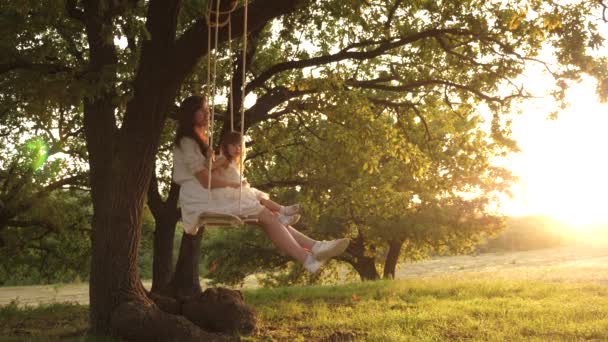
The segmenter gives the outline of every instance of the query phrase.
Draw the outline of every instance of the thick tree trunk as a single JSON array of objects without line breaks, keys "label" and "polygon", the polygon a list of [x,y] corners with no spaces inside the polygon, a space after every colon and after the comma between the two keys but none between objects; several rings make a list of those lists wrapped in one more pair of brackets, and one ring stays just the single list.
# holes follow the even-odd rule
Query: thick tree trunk
[{"label": "thick tree trunk", "polygon": [[[79,19],[85,26],[89,48],[89,64],[86,71],[86,79],[90,79],[92,85],[102,84],[97,93],[84,100],[84,128],[89,156],[90,178],[94,213],[93,220],[90,289],[90,326],[94,334],[114,334],[130,340],[184,341],[189,340],[217,340],[220,336],[205,333],[185,318],[163,312],[149,299],[140,281],[137,264],[143,205],[154,169],[154,161],[166,115],[181,84],[206,51],[207,26],[203,18],[177,40],[175,39],[180,1],[149,0],[146,24],[148,35],[142,42],[140,59],[133,84],[133,97],[128,103],[120,129],[116,123],[116,79],[118,59],[113,40],[113,18],[135,2],[107,2],[93,0],[82,2],[85,11]],[[298,0],[276,2],[261,0],[250,6],[249,33],[261,27],[274,18],[294,10]],[[199,236],[192,238],[191,253],[197,253],[200,240]],[[228,38],[224,28],[220,36],[223,42]],[[235,11],[235,17],[242,17],[243,10]],[[235,39],[241,30],[235,25]],[[192,261],[185,268],[194,267]],[[191,260],[199,260],[193,254]]]},{"label": "thick tree trunk", "polygon": [[163,202],[158,190],[158,184],[155,176],[153,176],[148,193],[148,205],[155,219],[155,226],[153,252],[153,275],[151,292],[160,293],[163,289],[167,287],[173,275],[173,249],[176,225],[180,215],[177,205],[179,192],[179,185],[172,183],[166,201]]},{"label": "thick tree trunk", "polygon": [[396,266],[398,261],[402,246],[403,246],[403,241],[397,240],[390,240],[389,243],[389,248],[387,256],[384,267],[383,276],[384,279],[394,279],[395,277]]},{"label": "thick tree trunk", "polygon": [[182,299],[194,296],[200,294],[202,290],[200,285],[199,272],[199,264],[201,243],[205,228],[201,227],[196,235],[183,234],[178,258],[173,276],[166,289],[162,290],[163,294],[168,295],[177,299]]}]

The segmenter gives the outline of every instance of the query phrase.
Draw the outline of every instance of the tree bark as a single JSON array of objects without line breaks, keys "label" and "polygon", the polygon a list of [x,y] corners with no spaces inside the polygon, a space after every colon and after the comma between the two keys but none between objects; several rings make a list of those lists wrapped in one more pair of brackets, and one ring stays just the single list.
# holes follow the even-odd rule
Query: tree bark
[{"label": "tree bark", "polygon": [[151,292],[160,293],[163,289],[167,287],[173,275],[173,249],[176,225],[180,215],[177,205],[179,192],[179,185],[172,182],[167,199],[163,201],[158,190],[158,183],[154,174],[148,192],[148,205],[155,220],[155,226],[153,252],[153,275]]},{"label": "tree bark", "polygon": [[[161,131],[166,113],[180,83],[176,80],[170,81],[166,66],[170,56],[168,47],[174,42],[175,26],[179,5],[175,2],[165,2],[151,1],[149,5],[150,19],[154,18],[148,27],[152,32],[152,39],[144,43],[140,65],[135,81],[134,98],[128,103],[122,127],[117,129],[114,113],[116,108],[113,99],[116,93],[114,82],[110,81],[109,86],[99,89],[98,94],[84,100],[84,128],[89,158],[94,215],[92,225],[92,249],[90,291],[90,323],[93,334],[118,334],[124,337],[140,339],[154,329],[148,326],[141,326],[131,333],[120,328],[142,321],[145,316],[151,320],[165,317],[147,296],[138,275],[138,245],[141,235],[142,212],[146,193],[154,167],[154,161]],[[117,59],[112,34],[112,18],[98,1],[85,1],[85,24],[90,52],[89,73],[96,83],[103,78],[116,76]],[[135,310],[126,310],[134,315],[116,319],[116,313],[127,307]]]},{"label": "tree bark", "polygon": [[403,241],[399,240],[390,240],[389,243],[389,248],[387,256],[384,267],[383,276],[384,279],[394,279],[395,277],[396,265],[403,245]]},{"label": "tree bark", "polygon": [[205,228],[201,227],[195,236],[187,234],[183,234],[178,258],[173,276],[167,287],[162,291],[164,295],[168,295],[177,299],[183,299],[200,294],[202,290],[200,285],[199,272],[200,249]]},{"label": "tree bark", "polygon": [[351,264],[363,281],[368,280],[376,280],[380,278],[376,268],[374,256],[365,256],[365,241],[361,230],[359,230],[357,237],[353,240],[346,251],[354,258],[348,258],[344,257],[339,259],[343,260]]},{"label": "tree bark", "polygon": [[355,269],[359,275],[362,281],[371,280],[376,280],[380,278],[376,268],[375,261],[373,257],[358,257],[356,263],[352,264]]}]

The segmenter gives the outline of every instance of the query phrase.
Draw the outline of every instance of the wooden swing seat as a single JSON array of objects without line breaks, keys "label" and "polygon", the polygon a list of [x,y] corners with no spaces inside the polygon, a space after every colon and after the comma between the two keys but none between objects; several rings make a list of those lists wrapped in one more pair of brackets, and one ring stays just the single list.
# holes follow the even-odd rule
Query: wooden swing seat
[{"label": "wooden swing seat", "polygon": [[198,226],[204,226],[208,228],[227,227],[240,227],[244,226],[248,224],[254,224],[258,222],[257,217],[251,216],[239,216],[230,214],[211,212],[203,212],[199,217],[198,222]]}]

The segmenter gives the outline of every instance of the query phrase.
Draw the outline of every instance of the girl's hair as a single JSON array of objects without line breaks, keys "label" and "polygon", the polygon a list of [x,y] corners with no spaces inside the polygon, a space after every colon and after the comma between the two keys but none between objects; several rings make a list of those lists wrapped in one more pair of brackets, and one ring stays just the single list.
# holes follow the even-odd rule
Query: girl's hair
[{"label": "girl's hair", "polygon": [[199,109],[203,108],[207,100],[205,96],[190,96],[182,101],[177,114],[178,122],[174,143],[175,146],[180,147],[180,142],[183,137],[188,137],[194,139],[198,144],[203,155],[207,157],[208,144],[201,139],[194,131],[194,115]]},{"label": "girl's hair", "polygon": [[[226,159],[230,162],[236,162],[238,167],[244,159],[245,151],[245,147],[244,140],[241,134],[235,131],[231,131],[226,133],[223,137],[220,147],[222,153]],[[241,145],[241,155],[237,160],[235,156],[230,155],[228,151],[228,145]]]}]

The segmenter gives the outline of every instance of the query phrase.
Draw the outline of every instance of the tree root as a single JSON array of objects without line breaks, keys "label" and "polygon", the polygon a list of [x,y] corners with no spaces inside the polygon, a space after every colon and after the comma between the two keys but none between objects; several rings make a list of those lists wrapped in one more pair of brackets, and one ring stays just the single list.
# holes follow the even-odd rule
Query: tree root
[{"label": "tree root", "polygon": [[232,334],[249,334],[256,328],[256,314],[250,307],[246,305],[240,292],[224,288],[209,288],[200,294],[189,299],[182,304],[182,314],[191,321],[200,327],[208,331],[221,332]]},{"label": "tree root", "polygon": [[215,333],[211,333],[204,331],[184,317],[167,313],[161,310],[155,305],[138,301],[123,302],[113,313],[111,321],[112,335],[117,336],[130,341],[178,341],[182,342],[193,341],[239,341],[238,337]]},{"label": "tree root", "polygon": [[147,292],[147,296],[163,311],[172,314],[181,315],[182,308],[182,304],[177,299],[152,292]]}]

